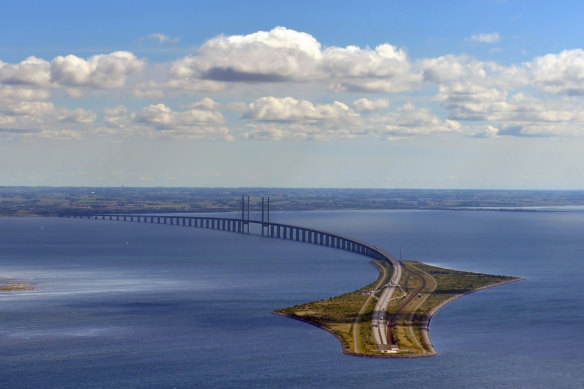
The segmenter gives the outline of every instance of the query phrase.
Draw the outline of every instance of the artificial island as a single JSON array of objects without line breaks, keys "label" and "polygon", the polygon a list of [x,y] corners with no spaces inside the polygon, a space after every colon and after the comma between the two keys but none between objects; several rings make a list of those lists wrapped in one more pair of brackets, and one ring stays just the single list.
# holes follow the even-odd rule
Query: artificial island
[{"label": "artificial island", "polygon": [[437,353],[430,340],[428,331],[431,318],[442,306],[455,299],[469,293],[489,287],[520,280],[520,278],[459,271],[437,267],[414,261],[400,261],[393,263],[382,260],[371,261],[379,269],[379,276],[376,281],[358,290],[327,299],[275,310],[274,313],[296,319],[319,327],[333,334],[341,342],[343,353],[351,355],[369,357],[420,357],[437,355]]}]

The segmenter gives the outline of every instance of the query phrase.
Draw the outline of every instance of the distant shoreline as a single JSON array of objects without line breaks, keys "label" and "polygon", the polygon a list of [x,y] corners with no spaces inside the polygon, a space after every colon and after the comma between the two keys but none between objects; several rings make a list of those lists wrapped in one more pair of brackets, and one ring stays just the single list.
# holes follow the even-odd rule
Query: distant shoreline
[{"label": "distant shoreline", "polygon": [[242,196],[250,196],[252,212],[259,212],[261,208],[261,196],[270,196],[271,211],[323,211],[346,210],[459,210],[529,212],[535,207],[580,207],[584,210],[584,190],[576,191],[528,190],[410,189],[294,188],[187,188],[105,187],[22,187],[0,186],[0,216],[38,216],[91,215],[107,213],[190,213],[213,212],[240,212]]}]

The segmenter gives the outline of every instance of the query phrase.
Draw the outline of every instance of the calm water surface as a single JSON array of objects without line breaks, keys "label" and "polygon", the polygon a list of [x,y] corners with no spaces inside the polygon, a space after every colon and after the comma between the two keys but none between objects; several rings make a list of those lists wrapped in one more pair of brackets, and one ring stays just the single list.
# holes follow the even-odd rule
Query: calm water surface
[{"label": "calm water surface", "polygon": [[269,313],[275,308],[328,297],[361,287],[378,276],[367,258],[327,248],[272,239],[171,226],[48,218],[0,218],[0,277],[33,283],[37,290],[17,293],[0,293],[0,387],[131,387],[150,388],[173,387],[384,387],[395,385],[450,388],[503,387],[515,388],[584,387],[584,337],[584,257],[584,212],[409,211],[377,211],[274,213],[273,220],[337,232],[375,244],[398,256],[401,248],[403,257],[459,269],[525,277],[523,281],[485,290],[459,299],[442,309],[432,320],[430,334],[439,355],[431,358],[402,360],[344,357],[336,339],[317,328]]}]

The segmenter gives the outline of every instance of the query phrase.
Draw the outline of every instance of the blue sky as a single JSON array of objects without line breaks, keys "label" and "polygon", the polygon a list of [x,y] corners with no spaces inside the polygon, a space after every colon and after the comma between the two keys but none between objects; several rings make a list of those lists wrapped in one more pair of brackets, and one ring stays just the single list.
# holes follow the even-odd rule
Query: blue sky
[{"label": "blue sky", "polygon": [[0,16],[0,185],[373,187],[402,188],[584,189],[583,122],[584,95],[583,2],[477,1],[364,1],[277,2],[201,1],[4,2]]}]

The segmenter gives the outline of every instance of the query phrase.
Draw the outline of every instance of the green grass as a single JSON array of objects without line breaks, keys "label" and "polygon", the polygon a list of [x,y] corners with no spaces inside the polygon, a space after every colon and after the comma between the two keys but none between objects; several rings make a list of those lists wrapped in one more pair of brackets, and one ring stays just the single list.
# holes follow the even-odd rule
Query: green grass
[{"label": "green grass", "polygon": [[0,291],[11,291],[28,290],[32,290],[35,288],[30,285],[31,284],[25,283],[4,283],[0,280]]},{"label": "green grass", "polygon": [[[385,261],[372,261],[376,266],[386,269],[386,274],[384,278],[381,269],[377,280],[362,288],[339,296],[286,308],[275,310],[275,313],[295,318],[322,327],[335,334],[340,341],[346,353],[354,350],[353,337],[353,327],[360,310],[369,298],[369,294],[380,281],[388,282],[391,275],[391,266]],[[373,310],[377,299],[372,299],[359,319],[359,334],[358,338],[360,351],[371,352],[375,346],[371,331],[371,319]]]},{"label": "green grass", "polygon": [[[432,345],[425,342],[423,334],[428,327],[431,316],[438,307],[452,299],[483,288],[520,279],[516,277],[483,274],[440,268],[413,261],[402,261],[403,270],[400,282],[401,290],[396,291],[388,307],[388,319],[401,308],[401,313],[396,317],[393,336],[401,351],[396,354],[382,354],[375,343],[371,332],[371,318],[377,300],[373,298],[366,307],[358,322],[358,343],[359,355],[394,357],[409,357],[435,355]],[[352,354],[354,349],[353,338],[353,327],[359,312],[367,301],[369,292],[383,279],[383,284],[387,283],[391,275],[391,266],[386,261],[375,261],[376,267],[384,266],[387,271],[384,278],[381,270],[376,281],[360,289],[336,297],[294,306],[274,311],[275,313],[298,319],[321,327],[334,334],[340,341],[345,353]],[[409,297],[418,291],[418,295],[405,305]],[[419,290],[424,284],[420,276],[426,281],[426,285],[420,292]],[[379,289],[375,294],[381,294]]]}]

